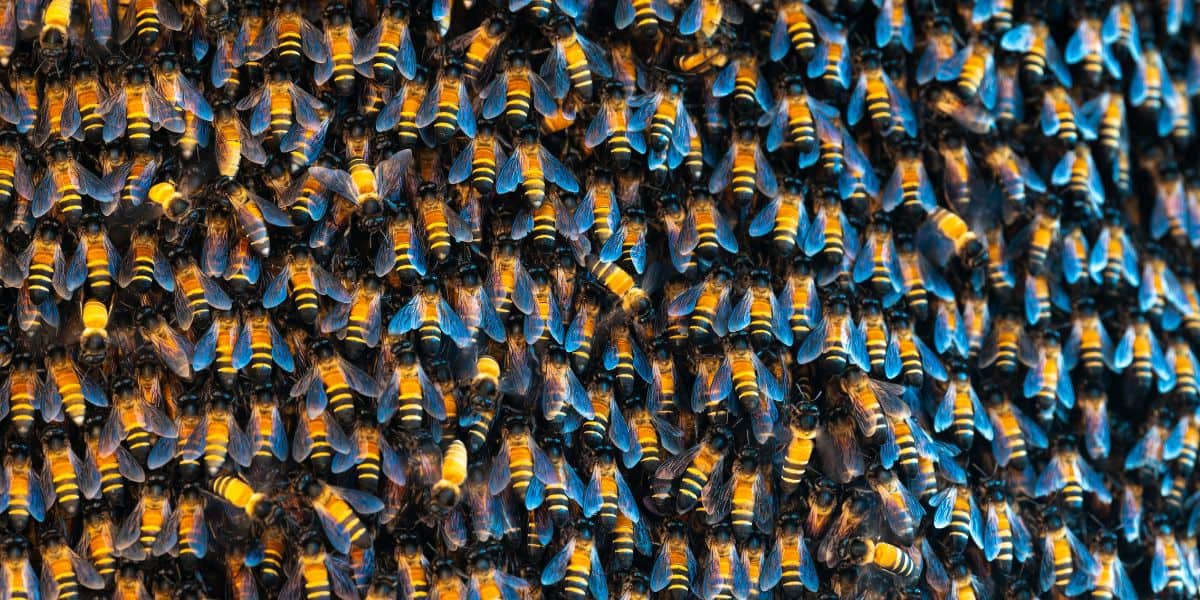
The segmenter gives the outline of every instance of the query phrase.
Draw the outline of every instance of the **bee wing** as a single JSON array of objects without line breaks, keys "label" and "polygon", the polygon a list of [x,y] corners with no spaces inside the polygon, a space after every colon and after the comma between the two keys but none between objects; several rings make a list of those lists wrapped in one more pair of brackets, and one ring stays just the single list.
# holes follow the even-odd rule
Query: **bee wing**
[{"label": "bee wing", "polygon": [[1039,574],[1039,583],[1041,591],[1044,593],[1048,592],[1054,584],[1056,578],[1055,567],[1055,543],[1053,539],[1050,535],[1045,535],[1043,539],[1042,557]]},{"label": "bee wing", "polygon": [[[575,551],[576,539],[572,538],[546,565],[542,572],[540,579],[542,585],[552,585],[561,580],[566,573],[567,566]],[[473,578],[472,585],[475,583]]]},{"label": "bee wing", "polygon": [[358,393],[368,397],[375,398],[379,396],[381,392],[379,385],[373,378],[361,369],[343,358],[338,356],[338,364],[349,386]]},{"label": "bee wing", "polygon": [[716,166],[708,182],[708,189],[710,194],[717,194],[723,190],[729,183],[732,167],[737,153],[737,149],[736,145],[731,145],[726,153],[721,160]]},{"label": "bee wing", "polygon": [[577,193],[579,190],[579,183],[572,171],[563,165],[563,163],[547,151],[545,147],[539,147],[539,157],[546,179],[555,184],[564,191],[571,193]]},{"label": "bee wing", "polygon": [[439,79],[433,85],[425,95],[415,115],[415,123],[418,128],[425,128],[432,124],[437,117],[439,104],[443,93],[443,81]]},{"label": "bee wing", "polygon": [[815,325],[809,333],[797,351],[795,359],[797,364],[807,364],[818,358],[826,349],[827,332],[829,325],[829,320],[823,317],[820,322]]},{"label": "bee wing", "polygon": [[1054,491],[1061,489],[1066,482],[1062,463],[1063,457],[1056,455],[1049,462],[1035,484],[1034,493],[1037,497],[1043,497],[1048,495]]}]

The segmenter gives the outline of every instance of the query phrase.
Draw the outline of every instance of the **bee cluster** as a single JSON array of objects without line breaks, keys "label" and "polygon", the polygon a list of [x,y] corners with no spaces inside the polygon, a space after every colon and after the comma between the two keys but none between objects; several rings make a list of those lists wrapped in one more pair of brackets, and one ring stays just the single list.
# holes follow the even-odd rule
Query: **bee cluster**
[{"label": "bee cluster", "polygon": [[1008,0],[496,0],[368,1],[4,0],[0,16],[0,216],[0,597],[564,598],[750,598],[1195,597],[1200,576],[1200,496],[1193,473],[1200,444],[1197,371],[1200,313],[1193,265],[1200,238],[1200,148],[1193,134],[1200,90],[1200,25],[1194,0],[1027,2]]}]

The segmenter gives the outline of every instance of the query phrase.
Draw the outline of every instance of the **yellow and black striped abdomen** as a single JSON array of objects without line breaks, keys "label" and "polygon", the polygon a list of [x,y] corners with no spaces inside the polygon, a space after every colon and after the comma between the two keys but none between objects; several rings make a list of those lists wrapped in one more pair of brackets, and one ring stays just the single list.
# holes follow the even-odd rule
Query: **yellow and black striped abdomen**
[{"label": "yellow and black striped abdomen", "polygon": [[587,57],[578,41],[573,38],[562,42],[564,48],[568,73],[573,87],[584,97],[591,97],[593,84],[592,76]]},{"label": "yellow and black striped abdomen", "polygon": [[458,114],[460,101],[469,101],[469,99],[462,99],[459,94],[460,88],[458,81],[453,79],[443,82],[441,96],[438,100],[437,114],[433,123],[433,129],[437,139],[445,143],[451,139],[458,125]]},{"label": "yellow and black striped abdomen", "polygon": [[751,203],[754,197],[757,173],[753,147],[738,146],[732,167],[730,184],[735,201],[741,203]]},{"label": "yellow and black striped abdomen", "polygon": [[532,456],[529,447],[523,443],[515,443],[510,439],[509,463],[510,461],[511,484],[518,497],[523,497],[533,476]]},{"label": "yellow and black striped abdomen", "polygon": [[909,555],[898,547],[886,542],[880,542],[875,545],[874,563],[881,568],[896,574],[905,579],[913,577],[917,571],[917,566]]},{"label": "yellow and black striped abdomen", "polygon": [[520,150],[526,153],[526,159],[523,174],[522,190],[527,201],[533,206],[540,206],[545,199],[547,185],[537,148]]},{"label": "yellow and black striped abdomen", "polygon": [[356,73],[353,58],[354,49],[351,45],[347,32],[341,31],[330,35],[331,40],[330,49],[333,65],[332,80],[335,87],[343,94],[349,93],[353,88]]},{"label": "yellow and black striped abdomen", "polygon": [[316,557],[302,557],[302,573],[304,580],[304,587],[306,600],[328,600],[332,598],[332,587],[328,572],[326,568],[323,555]]},{"label": "yellow and black striped abdomen", "polygon": [[65,449],[47,452],[52,481],[57,498],[56,502],[66,514],[73,515],[77,513],[80,501],[80,493],[74,467]]},{"label": "yellow and black striped abdomen", "polygon": [[355,408],[353,394],[344,374],[338,365],[331,363],[326,363],[319,366],[320,372],[320,378],[324,386],[328,401],[328,405],[332,411],[334,417],[343,423],[350,422]]}]

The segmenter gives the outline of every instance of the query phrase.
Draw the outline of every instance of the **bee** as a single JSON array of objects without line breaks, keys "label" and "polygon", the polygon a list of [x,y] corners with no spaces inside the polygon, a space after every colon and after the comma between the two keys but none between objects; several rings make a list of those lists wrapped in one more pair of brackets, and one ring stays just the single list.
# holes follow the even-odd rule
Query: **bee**
[{"label": "bee", "polygon": [[232,306],[232,301],[220,286],[205,274],[182,249],[176,249],[170,259],[174,265],[175,295],[174,309],[177,322],[183,329],[190,329],[193,322],[206,323],[211,317],[211,310],[229,310]]},{"label": "bee", "polygon": [[690,315],[689,331],[693,339],[707,339],[712,336],[723,337],[728,332],[727,323],[731,308],[730,294],[732,273],[726,268],[722,267],[710,274],[706,279],[682,292],[672,300],[668,308],[668,315],[675,318]]},{"label": "bee", "polygon": [[936,77],[940,82],[953,82],[957,94],[965,101],[969,102],[978,98],[983,106],[989,110],[995,106],[996,94],[996,81],[995,64],[991,48],[991,40],[981,37],[974,40],[939,67]]},{"label": "bee", "polygon": [[313,77],[317,85],[323,85],[332,78],[334,87],[339,95],[346,96],[353,91],[356,74],[369,78],[375,75],[371,63],[363,58],[370,55],[370,46],[360,41],[354,30],[345,5],[335,3],[325,8],[323,29],[319,30],[300,17],[302,47],[306,56],[314,63]]},{"label": "bee", "polygon": [[889,470],[877,468],[868,473],[868,481],[879,498],[885,520],[893,532],[905,540],[913,539],[916,529],[924,515],[924,510],[916,498],[907,488],[896,474]]},{"label": "bee", "polygon": [[248,132],[253,136],[258,136],[267,131],[277,143],[284,139],[290,130],[296,127],[311,129],[319,128],[322,124],[321,114],[327,109],[324,104],[288,78],[288,72],[278,67],[271,70],[269,79],[260,87],[237,103],[236,108],[241,111],[251,110]]},{"label": "bee", "polygon": [[469,138],[474,138],[476,130],[475,116],[466,88],[466,79],[463,75],[461,60],[453,59],[442,66],[438,79],[424,96],[416,114],[415,123],[418,128],[433,126],[434,139],[440,143],[446,143],[452,138],[455,129],[459,129]]},{"label": "bee", "polygon": [[[512,127],[519,129],[528,122],[531,106],[539,113],[546,117],[554,115],[558,109],[554,96],[547,84],[528,64],[528,56],[522,49],[509,50],[507,68],[495,77],[492,81],[480,94],[483,99],[481,114],[485,119],[492,120],[503,115],[506,122]],[[499,165],[504,161],[496,161]]]},{"label": "bee", "polygon": [[52,136],[57,140],[75,139],[80,127],[80,115],[76,99],[65,80],[56,75],[45,79],[38,109],[37,123],[34,130],[33,141],[35,146],[43,146]]},{"label": "bee", "polygon": [[[42,589],[49,597],[70,598],[77,595],[81,587],[93,590],[100,590],[105,588],[105,579],[93,564],[70,547],[64,534],[57,530],[49,529],[42,534],[40,549],[43,563],[41,571]],[[36,589],[32,590],[36,596]]]},{"label": "bee", "polygon": [[[485,547],[483,551],[475,553],[470,563],[470,580],[468,586],[468,597],[490,598],[521,597],[517,594],[525,594],[531,587],[529,583],[523,579],[504,572],[493,557],[499,551],[493,547]],[[587,556],[587,552],[582,546],[589,542],[583,541],[588,534],[582,532],[583,527],[575,539],[579,539],[578,555]],[[596,554],[594,549],[591,554],[595,572],[597,572],[598,581],[602,581],[602,572],[599,564],[595,559]],[[568,560],[578,554],[574,552],[567,552]],[[546,568],[558,565],[553,561]],[[598,591],[606,588],[597,588]],[[560,561],[566,566],[566,562]]]},{"label": "bee", "polygon": [[152,80],[152,75],[148,67],[141,63],[133,63],[124,68],[124,86],[104,100],[99,106],[98,113],[104,117],[103,140],[108,144],[124,135],[133,150],[146,150],[149,146],[152,127],[162,127],[175,134],[183,134],[184,122],[176,117],[175,109],[163,96]]},{"label": "bee", "polygon": [[774,530],[775,504],[768,465],[760,459],[756,450],[748,447],[741,450],[734,464],[731,476],[723,482],[713,481],[713,493],[703,498],[707,522],[711,525],[723,522],[731,516],[731,526],[735,538],[743,542],[756,530],[768,534]]},{"label": "bee", "polygon": [[401,86],[397,93],[392,96],[376,118],[374,129],[378,132],[396,131],[400,148],[410,148],[414,146],[418,140],[431,141],[427,132],[416,125],[416,114],[425,101],[426,91],[426,72],[424,67],[418,67],[415,77]]},{"label": "bee", "polygon": [[1000,47],[1011,52],[1022,52],[1021,70],[1027,81],[1035,82],[1042,81],[1052,75],[1056,78],[1061,85],[1068,87],[1072,86],[1072,78],[1060,52],[1051,35],[1045,22],[1037,19],[1009,29],[1000,39]]},{"label": "bee", "polygon": [[969,487],[963,486],[949,486],[933,495],[930,500],[931,508],[935,508],[934,528],[940,529],[949,528],[947,545],[954,554],[960,554],[966,547],[967,542],[971,541],[979,548],[984,548],[983,534],[984,524],[979,508]]},{"label": "bee", "polygon": [[775,104],[774,100],[751,47],[746,44],[739,44],[734,50],[732,59],[718,72],[712,86],[712,93],[715,98],[722,98],[732,95],[733,104],[739,111],[750,112],[756,105],[763,110],[768,110]]},{"label": "bee", "polygon": [[671,598],[680,598],[689,596],[694,589],[693,582],[697,575],[698,566],[689,546],[686,527],[683,522],[676,520],[669,520],[665,523],[662,542],[654,560],[654,565],[650,578],[650,590],[658,594],[666,590],[665,595]]},{"label": "bee", "polygon": [[142,462],[151,450],[151,434],[163,438],[177,439],[179,432],[177,425],[160,409],[146,401],[133,386],[134,382],[126,378],[116,382],[113,391],[112,407],[98,443],[97,449],[100,456],[109,456],[124,442],[130,452]]},{"label": "bee", "polygon": [[1078,510],[1082,505],[1084,492],[1090,492],[1103,504],[1111,503],[1111,493],[1106,487],[1102,478],[1079,454],[1075,447],[1075,436],[1067,435],[1056,441],[1054,454],[1045,469],[1037,479],[1034,490],[1037,497],[1045,497],[1061,490],[1063,502],[1069,509]]},{"label": "bee", "polygon": [[337,420],[342,423],[351,423],[354,416],[354,392],[370,398],[379,398],[382,392],[380,385],[360,368],[352,364],[338,354],[326,340],[320,340],[312,347],[311,369],[295,383],[290,392],[291,397],[305,396],[306,411],[309,419],[314,419],[329,406]]},{"label": "bee", "polygon": [[1099,207],[1104,204],[1104,191],[1100,173],[1087,146],[1079,145],[1073,150],[1068,151],[1056,165],[1051,177],[1051,181],[1054,185],[1062,187],[1070,196],[1088,202],[1087,207],[1094,213],[1100,213]]},{"label": "bee", "polygon": [[776,249],[782,256],[790,256],[797,246],[808,236],[809,224],[808,209],[805,208],[803,184],[796,178],[787,178],[784,183],[784,191],[768,203],[750,223],[749,234],[755,238],[770,234]]},{"label": "bee", "polygon": [[153,545],[165,526],[172,509],[166,482],[161,476],[154,476],[148,480],[143,488],[140,500],[124,520],[114,536],[114,546],[121,557],[133,560],[142,560],[148,557]]},{"label": "bee", "polygon": [[743,598],[748,597],[751,584],[746,561],[735,544],[727,525],[720,524],[712,528],[707,537],[709,554],[700,586],[701,596],[711,598]]},{"label": "bee", "polygon": [[270,375],[272,362],[290,374],[294,369],[294,360],[286,342],[274,325],[267,312],[257,305],[246,310],[242,316],[242,326],[233,349],[232,367],[240,372],[248,367],[250,376],[261,382],[266,381]]},{"label": "bee", "polygon": [[[1096,564],[1095,570],[1090,580],[1090,584],[1093,588],[1092,594],[1098,598],[1117,598],[1136,597],[1136,593],[1122,563],[1117,557],[1117,538],[1115,534],[1105,532],[1100,534],[1094,542],[1091,550],[1091,554]],[[1113,5],[1115,10],[1118,5]]]},{"label": "bee", "polygon": [[317,319],[317,294],[323,295],[339,303],[349,303],[353,298],[336,279],[317,263],[305,248],[297,245],[292,248],[288,262],[267,287],[263,296],[263,306],[268,310],[280,305],[287,296],[289,286],[297,311],[303,321],[311,323]]},{"label": "bee", "polygon": [[614,459],[612,448],[602,444],[595,452],[591,481],[583,493],[581,508],[585,517],[594,520],[599,529],[611,532],[616,528],[621,516],[635,524],[641,521],[636,499],[621,474]]},{"label": "bee", "polygon": [[864,372],[870,372],[870,361],[866,346],[866,333],[862,326],[855,324],[849,312],[848,299],[841,295],[835,295],[830,298],[821,321],[817,323],[796,352],[795,360],[799,364],[807,364],[820,357],[824,368],[833,373],[842,371],[851,363]]},{"label": "bee", "polygon": [[621,84],[614,82],[606,85],[606,95],[594,119],[587,130],[584,139],[584,147],[591,149],[607,140],[607,150],[618,168],[628,165],[631,157],[631,151],[644,154],[646,150],[645,130],[647,126],[646,115],[641,113],[626,96],[624,88]]},{"label": "bee", "polygon": [[137,0],[123,7],[125,11],[119,24],[119,40],[123,45],[136,33],[139,42],[145,48],[153,48],[164,30],[177,32],[183,29],[183,21],[181,15],[171,2],[160,0]]},{"label": "bee", "polygon": [[984,438],[990,441],[994,439],[994,429],[970,381],[968,373],[961,368],[954,371],[952,380],[948,383],[946,391],[943,395],[934,418],[934,429],[940,432],[953,425],[953,433],[956,442],[962,449],[969,449],[974,439],[974,434],[977,430]]},{"label": "bee", "polygon": [[827,23],[827,19],[805,2],[789,1],[777,7],[776,18],[772,28],[769,50],[770,60],[777,62],[785,58],[789,51],[794,51],[806,62],[811,61],[820,47],[816,40],[818,31],[832,29],[832,25]]},{"label": "bee", "polygon": [[203,420],[198,424],[184,444],[181,450],[181,455],[184,460],[194,461],[203,458],[204,465],[210,476],[216,476],[228,463],[227,458],[243,467],[250,466],[254,451],[249,433],[243,430],[238,424],[232,410],[232,398],[223,392],[213,391],[210,397]]},{"label": "bee", "polygon": [[1081,302],[1078,307],[1078,312],[1073,316],[1074,326],[1065,348],[1064,367],[1069,371],[1078,364],[1082,364],[1084,370],[1094,376],[1101,375],[1106,368],[1114,369],[1112,357],[1113,348],[1112,343],[1096,311],[1094,304],[1089,302]]},{"label": "bee", "polygon": [[[588,394],[571,369],[568,357],[561,348],[555,346],[548,349],[542,363],[543,381],[540,403],[545,418],[552,421],[564,416],[563,407],[570,406],[585,419],[592,420],[596,418]],[[626,431],[624,438],[629,438]],[[623,443],[624,449],[629,446]]]},{"label": "bee", "polygon": [[1160,112],[1166,102],[1167,96],[1172,93],[1171,84],[1161,53],[1151,42],[1143,47],[1143,54],[1137,62],[1129,94],[1130,105],[1141,109],[1148,114],[1157,116],[1159,135],[1165,134],[1164,125],[1169,129],[1170,123],[1163,123],[1163,118],[1169,115],[1169,111]]},{"label": "bee", "polygon": [[792,407],[789,411],[787,422],[788,435],[779,451],[783,459],[779,467],[781,486],[785,493],[789,493],[798,487],[806,471],[815,447],[815,440],[820,433],[820,412],[816,405],[808,401]]},{"label": "bee", "polygon": [[408,6],[402,2],[390,2],[382,11],[378,22],[357,44],[354,51],[354,61],[356,65],[369,62],[373,70],[373,77],[380,81],[389,81],[394,73],[398,73],[407,80],[413,80],[416,71],[417,57],[413,43]]},{"label": "bee", "polygon": [[854,264],[853,271],[854,282],[862,284],[868,282],[876,292],[884,295],[896,293],[902,289],[902,280],[901,267],[892,235],[890,220],[885,213],[876,213],[866,233],[866,240]]},{"label": "bee", "polygon": [[532,436],[529,425],[523,418],[514,415],[505,423],[503,440],[500,450],[492,464],[488,480],[488,490],[494,496],[499,495],[511,485],[513,492],[519,497],[524,496],[531,487],[531,481],[535,476],[543,484],[549,485],[558,483],[557,474],[553,465]]},{"label": "bee", "polygon": [[[1151,218],[1150,231],[1153,238],[1160,241],[1168,233],[1173,240],[1181,245],[1188,245],[1194,234],[1189,223],[1191,210],[1189,206],[1190,197],[1185,184],[1173,164],[1163,165],[1162,172],[1155,177],[1155,204]],[[1126,252],[1136,252],[1131,247]]]},{"label": "bee", "polygon": [[890,313],[887,341],[883,359],[883,373],[889,379],[893,379],[902,374],[906,383],[910,385],[919,385],[927,374],[940,381],[945,381],[948,376],[942,363],[937,356],[914,331],[912,320],[906,311],[894,310]]},{"label": "bee", "polygon": [[673,22],[675,18],[674,10],[670,4],[664,0],[622,0],[615,6],[614,23],[618,29],[624,30],[633,24],[635,34],[644,39],[653,39],[657,37],[660,26],[660,21],[667,23]]},{"label": "bee", "polygon": [[197,341],[192,354],[192,370],[197,372],[202,371],[215,364],[218,381],[226,388],[231,388],[236,382],[238,368],[234,367],[235,357],[238,348],[240,324],[236,313],[222,311],[217,313],[208,331]]},{"label": "bee", "polygon": [[[550,36],[554,43],[552,55],[543,65],[541,75],[549,86],[555,98],[563,98],[569,90],[574,89],[584,98],[591,98],[594,77],[609,78],[613,75],[611,66],[606,58],[604,50],[578,33],[569,19],[558,16],[550,25]],[[681,17],[681,34],[683,21]]]},{"label": "bee", "polygon": [[[82,426],[85,420],[86,406],[108,407],[108,401],[103,389],[83,373],[65,349],[61,347],[53,347],[45,355],[46,376],[38,392],[38,397],[44,398],[43,410],[47,418],[52,419],[56,415],[64,414],[78,426]],[[10,400],[12,383],[8,383]]]},{"label": "bee", "polygon": [[31,550],[28,540],[22,537],[15,535],[6,540],[4,547],[4,556],[0,571],[0,581],[6,590],[6,594],[15,599],[24,598],[38,598],[41,589],[38,578],[29,561]]},{"label": "bee", "polygon": [[905,211],[932,213],[937,207],[937,202],[932,185],[917,147],[912,142],[903,143],[901,152],[896,161],[895,169],[884,187],[882,207],[884,211],[890,212],[901,206]]},{"label": "bee", "polygon": [[1028,464],[1027,452],[1030,447],[1042,449],[1047,448],[1049,444],[1045,431],[1031,419],[1000,390],[988,390],[987,408],[995,436],[991,439],[993,455],[1000,466],[1012,465],[1022,469]]},{"label": "bee", "polygon": [[480,123],[476,138],[471,140],[454,161],[449,171],[448,182],[455,185],[470,179],[472,187],[483,194],[490,193],[494,188],[498,169],[497,165],[503,165],[508,159],[491,125],[487,123]]},{"label": "bee", "polygon": [[98,471],[88,469],[85,463],[77,457],[71,447],[63,429],[57,426],[50,426],[43,433],[43,472],[40,477],[46,484],[44,501],[47,507],[57,504],[66,515],[73,516],[78,513],[82,498],[94,499],[100,495],[100,475]]},{"label": "bee", "polygon": [[[862,118],[864,111],[879,130],[887,136],[904,132],[911,137],[917,135],[917,123],[910,100],[895,84],[880,63],[880,56],[874,50],[864,52],[861,61],[861,71],[847,108],[847,123],[852,126],[856,125]],[[908,44],[911,45],[911,29],[910,27]],[[884,18],[885,14],[881,9],[880,18]],[[883,0],[887,2],[895,0]]]},{"label": "bee", "polygon": [[15,134],[9,133],[0,134],[0,207],[6,207],[11,204],[15,193],[18,198],[32,198],[30,173],[23,156]]},{"label": "bee", "polygon": [[332,546],[340,553],[347,553],[352,545],[362,548],[370,548],[372,541],[371,536],[356,513],[368,515],[381,511],[385,505],[380,499],[368,493],[329,485],[309,474],[304,474],[297,482],[297,489],[310,503],[319,516],[322,527]]},{"label": "bee", "polygon": [[376,412],[364,407],[360,412],[358,425],[349,438],[350,451],[335,456],[331,466],[333,473],[342,473],[354,466],[357,486],[362,490],[372,492],[378,488],[381,473],[390,481],[396,485],[405,485],[406,479],[403,464],[387,439],[385,432],[376,427]]},{"label": "bee", "polygon": [[933,19],[929,30],[925,32],[926,46],[919,59],[916,74],[916,80],[918,84],[924,85],[933,79],[942,65],[956,54],[958,47],[954,33],[953,24],[948,15],[935,15]]},{"label": "bee", "polygon": [[[1005,113],[1000,113],[1001,117],[998,122],[997,116],[980,104],[966,102],[959,95],[952,91],[944,89],[934,91],[928,102],[931,109],[942,116],[952,119],[961,127],[973,133],[983,135],[993,132],[997,125],[1005,126],[1007,119],[1016,119]],[[946,62],[941,67],[945,68]]]},{"label": "bee", "polygon": [[99,448],[100,437],[107,422],[107,417],[98,413],[87,418],[85,432],[86,451],[83,470],[87,478],[92,478],[98,473],[101,493],[110,501],[121,500],[125,479],[134,484],[146,481],[144,470],[133,455],[123,447],[118,447],[114,453],[102,454]]},{"label": "bee", "polygon": [[57,411],[52,412],[43,403],[39,394],[39,383],[36,366],[27,352],[20,352],[13,357],[8,376],[0,389],[0,418],[11,415],[11,424],[15,433],[23,438],[31,433],[35,424],[35,410],[42,410],[44,419],[48,420],[56,415]]},{"label": "bee", "polygon": [[565,166],[539,143],[536,128],[527,125],[521,130],[513,151],[504,163],[497,176],[496,191],[501,194],[509,193],[521,186],[524,197],[531,207],[539,207],[545,200],[547,183],[553,183],[566,193],[579,193],[579,182]]},{"label": "bee", "polygon": [[718,427],[711,430],[700,443],[684,452],[664,461],[655,472],[654,477],[660,485],[664,483],[669,487],[671,482],[682,473],[683,476],[679,484],[679,494],[676,498],[676,505],[681,513],[693,509],[702,499],[702,489],[712,490],[707,484],[713,473],[720,472],[732,441],[731,434],[726,428]]},{"label": "bee", "polygon": [[15,530],[24,530],[30,518],[40,523],[44,521],[47,504],[46,497],[54,498],[53,482],[44,481],[42,475],[32,466],[30,449],[26,443],[16,440],[10,440],[7,445],[7,452],[3,462],[3,478],[0,482],[3,491],[0,495],[0,513],[7,514],[9,525]]},{"label": "bee", "polygon": [[302,591],[309,600],[322,600],[330,598],[358,597],[358,591],[340,561],[333,555],[326,552],[324,543],[314,530],[305,533],[301,541],[298,560],[280,594],[286,597],[300,597]]},{"label": "bee", "polygon": [[424,370],[410,344],[404,342],[389,353],[380,352],[378,372],[390,374],[379,396],[377,416],[379,423],[386,423],[399,412],[401,427],[408,429],[415,429],[421,425],[422,409],[439,422],[446,420],[446,407],[442,396]]},{"label": "bee", "polygon": [[86,195],[103,204],[112,203],[113,199],[113,189],[92,172],[75,160],[67,144],[61,141],[56,141],[49,148],[49,157],[46,172],[37,187],[31,191],[33,217],[40,218],[54,208],[71,224],[77,224],[83,215],[82,197]]},{"label": "bee", "polygon": [[[646,237],[648,230],[644,212],[639,207],[629,207],[621,224],[602,246],[598,256],[601,261],[615,263],[627,256],[627,262],[638,275],[642,275],[645,269],[647,252]],[[557,229],[565,234],[581,228],[580,223],[589,213],[586,206],[579,206],[573,224],[566,217],[565,211],[558,211],[563,215]],[[679,246],[680,254],[684,250],[685,246]],[[683,244],[686,240],[681,239],[678,244]],[[686,234],[681,232],[680,237]]]},{"label": "bee", "polygon": [[1040,588],[1044,594],[1052,588],[1064,589],[1068,594],[1077,594],[1091,587],[1091,577],[1096,571],[1097,566],[1093,557],[1086,547],[1065,524],[1064,518],[1052,507],[1043,517],[1043,553],[1047,558],[1043,560],[1039,580]]},{"label": "bee", "polygon": [[420,293],[416,294],[391,320],[388,325],[388,332],[392,335],[400,335],[413,330],[419,330],[422,350],[431,355],[436,354],[441,346],[442,335],[449,337],[461,348],[469,346],[474,339],[460,317],[443,297],[435,282],[427,279]]},{"label": "bee", "polygon": [[[215,108],[213,124],[218,171],[221,176],[232,178],[238,174],[242,159],[261,166],[266,162],[267,156],[259,140],[252,131],[248,130],[236,113],[233,106],[227,103],[221,103]],[[268,111],[268,118],[272,117]]]},{"label": "bee", "polygon": [[1175,375],[1172,368],[1173,364],[1168,362],[1164,353],[1144,314],[1136,314],[1132,322],[1126,329],[1113,352],[1113,367],[1119,372],[1131,366],[1134,380],[1140,388],[1147,389],[1156,379],[1159,392],[1168,390],[1175,385]]},{"label": "bee", "polygon": [[[1057,333],[1050,331],[1042,333],[1039,340],[1029,336],[1022,336],[1018,343],[1017,358],[1029,368],[1023,383],[1023,393],[1026,398],[1036,398],[1040,411],[1047,417],[1058,401],[1064,406],[1074,405],[1074,389],[1065,367],[1062,349]],[[1118,364],[1114,354],[1114,365]]]},{"label": "bee", "polygon": [[473,235],[469,226],[456,211],[452,210],[438,194],[435,187],[428,184],[422,186],[416,205],[427,248],[426,256],[440,263],[448,258],[452,247],[452,240],[463,243],[472,241]]},{"label": "bee", "polygon": [[902,386],[870,378],[865,372],[857,370],[849,370],[840,381],[840,388],[847,396],[853,417],[862,434],[870,439],[879,431],[887,427],[886,418],[890,416],[899,419],[903,419],[910,415],[910,410],[901,397],[903,392]]},{"label": "bee", "polygon": [[875,541],[862,537],[845,538],[838,551],[843,560],[850,561],[854,564],[865,566],[869,565],[905,580],[913,579],[919,575],[921,561],[913,557],[915,549],[902,547],[883,541]]},{"label": "bee", "polygon": [[739,128],[737,136],[727,152],[718,164],[708,182],[708,193],[716,195],[730,186],[734,200],[740,204],[748,204],[752,203],[756,189],[766,197],[773,198],[778,195],[778,186],[774,171],[763,152],[753,128],[748,126]]},{"label": "bee", "polygon": [[1069,308],[1069,304],[1062,289],[1051,279],[1047,272],[1043,272],[1037,275],[1027,275],[1024,285],[1024,306],[1026,321],[1029,325],[1034,326],[1049,319],[1053,307],[1065,310]]},{"label": "bee", "polygon": [[1056,86],[1050,86],[1044,91],[1041,119],[1041,129],[1044,135],[1048,137],[1054,136],[1068,148],[1073,147],[1081,137],[1086,140],[1095,139],[1096,133],[1090,122],[1080,118],[1080,111],[1064,87]]}]

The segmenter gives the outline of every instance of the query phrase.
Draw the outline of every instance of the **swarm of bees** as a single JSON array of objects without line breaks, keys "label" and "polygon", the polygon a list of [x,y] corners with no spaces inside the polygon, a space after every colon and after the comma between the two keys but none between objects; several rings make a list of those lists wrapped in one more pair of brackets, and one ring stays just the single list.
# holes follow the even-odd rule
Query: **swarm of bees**
[{"label": "swarm of bees", "polygon": [[1196,249],[1200,248],[1200,164],[1194,111],[1200,109],[1200,2],[936,0],[370,0],[362,2],[274,0],[0,0],[0,598],[265,598],[606,599],[1185,597],[1200,595],[1200,491],[1193,475],[1200,446]]}]

